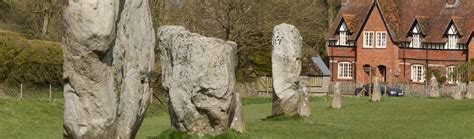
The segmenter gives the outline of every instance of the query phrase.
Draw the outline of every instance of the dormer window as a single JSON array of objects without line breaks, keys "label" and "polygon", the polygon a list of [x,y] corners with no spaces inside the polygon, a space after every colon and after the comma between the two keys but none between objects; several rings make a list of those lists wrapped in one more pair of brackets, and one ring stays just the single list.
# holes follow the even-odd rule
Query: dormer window
[{"label": "dormer window", "polygon": [[457,43],[458,41],[459,35],[457,30],[454,24],[451,24],[451,25],[447,33],[448,40],[446,46],[447,49],[457,49],[458,47]]},{"label": "dormer window", "polygon": [[415,26],[412,31],[412,39],[411,46],[414,48],[421,48],[421,32],[417,26]]},{"label": "dormer window", "polygon": [[346,24],[343,22],[339,29],[339,37],[338,44],[341,45],[346,45],[350,44],[348,42],[349,31]]}]

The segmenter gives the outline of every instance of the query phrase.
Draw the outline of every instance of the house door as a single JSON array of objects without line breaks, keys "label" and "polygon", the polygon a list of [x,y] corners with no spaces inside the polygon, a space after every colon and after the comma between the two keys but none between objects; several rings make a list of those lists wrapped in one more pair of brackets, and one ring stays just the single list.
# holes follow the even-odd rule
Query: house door
[{"label": "house door", "polygon": [[379,74],[381,77],[381,81],[383,82],[387,82],[386,77],[387,77],[386,72],[386,66],[382,65],[378,65],[380,66],[377,66],[379,73]]}]

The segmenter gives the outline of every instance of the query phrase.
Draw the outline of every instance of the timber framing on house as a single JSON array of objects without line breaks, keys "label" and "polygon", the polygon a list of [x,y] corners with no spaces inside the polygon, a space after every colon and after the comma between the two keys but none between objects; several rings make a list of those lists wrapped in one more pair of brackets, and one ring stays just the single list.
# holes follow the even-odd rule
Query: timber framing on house
[{"label": "timber framing on house", "polygon": [[474,33],[474,1],[469,0],[350,0],[345,0],[336,18],[330,27],[327,38],[328,44],[329,67],[331,71],[331,81],[343,81],[354,82],[362,84],[369,83],[377,76],[385,82],[392,84],[397,83],[425,83],[425,72],[429,69],[435,69],[446,75],[449,83],[456,82],[448,76],[453,70],[454,65],[474,59],[474,44],[472,40]]}]

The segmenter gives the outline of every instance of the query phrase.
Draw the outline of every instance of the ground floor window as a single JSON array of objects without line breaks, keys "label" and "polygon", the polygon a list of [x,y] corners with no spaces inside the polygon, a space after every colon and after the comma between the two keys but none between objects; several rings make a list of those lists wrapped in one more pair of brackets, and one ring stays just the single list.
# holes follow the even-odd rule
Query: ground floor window
[{"label": "ground floor window", "polygon": [[454,71],[455,67],[453,66],[450,66],[446,67],[446,75],[448,84],[452,84],[456,83],[456,81],[453,74],[454,74]]},{"label": "ground floor window", "polygon": [[414,82],[424,82],[425,80],[425,67],[422,65],[416,64],[411,66],[411,80]]},{"label": "ground floor window", "polygon": [[352,63],[348,62],[341,62],[339,63],[338,64],[338,78],[343,79],[352,79],[352,75],[353,71]]}]

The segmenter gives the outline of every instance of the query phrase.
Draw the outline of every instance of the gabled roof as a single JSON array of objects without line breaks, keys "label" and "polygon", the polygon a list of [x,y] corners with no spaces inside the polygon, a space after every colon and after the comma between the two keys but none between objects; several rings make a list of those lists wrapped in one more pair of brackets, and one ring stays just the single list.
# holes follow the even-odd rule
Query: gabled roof
[{"label": "gabled roof", "polygon": [[336,32],[340,24],[344,21],[345,21],[349,28],[352,33],[350,34],[349,39],[350,40],[354,40],[356,37],[358,33],[363,27],[364,22],[368,16],[373,6],[373,0],[347,0],[346,4],[342,6],[332,25],[329,28],[331,32],[328,34],[327,38],[330,40],[336,40]]},{"label": "gabled roof", "polygon": [[[356,28],[355,32],[359,32],[363,27],[370,13],[369,12],[375,7],[379,8],[383,19],[389,31],[393,41],[398,42],[409,41],[410,39],[409,32],[416,21],[424,34],[423,42],[436,43],[446,43],[445,30],[451,21],[455,24],[461,36],[459,43],[467,43],[470,39],[471,34],[474,30],[474,0],[458,0],[458,4],[454,7],[446,6],[446,0],[349,0],[347,4],[342,6],[340,11],[335,20],[338,23],[343,17],[343,15],[354,15],[353,19],[361,19],[353,23]],[[337,25],[332,24],[330,28],[330,33],[327,38],[329,40],[333,40],[337,39],[334,32]],[[350,40],[355,40],[358,33],[353,33],[349,39]]]}]

